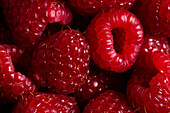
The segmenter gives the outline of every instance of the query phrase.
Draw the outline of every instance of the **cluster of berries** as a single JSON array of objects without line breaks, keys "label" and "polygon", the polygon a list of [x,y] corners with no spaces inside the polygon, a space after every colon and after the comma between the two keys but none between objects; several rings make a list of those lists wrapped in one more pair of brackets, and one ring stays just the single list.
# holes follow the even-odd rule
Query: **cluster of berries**
[{"label": "cluster of berries", "polygon": [[96,113],[170,113],[170,20],[170,14],[169,12],[170,0],[29,0],[1,0],[0,3],[0,90],[0,103],[1,111],[5,113]]}]

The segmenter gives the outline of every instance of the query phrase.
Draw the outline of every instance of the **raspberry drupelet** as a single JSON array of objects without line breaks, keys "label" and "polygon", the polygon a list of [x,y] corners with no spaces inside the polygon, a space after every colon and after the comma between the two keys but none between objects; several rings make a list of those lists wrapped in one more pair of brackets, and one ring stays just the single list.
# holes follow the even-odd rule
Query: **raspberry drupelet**
[{"label": "raspberry drupelet", "polygon": [[32,63],[32,74],[33,72],[32,78],[37,81],[38,84],[43,87],[48,87],[53,91],[58,93],[67,94],[72,93],[77,89],[81,87],[86,81],[89,74],[89,65],[90,59],[89,50],[89,46],[85,39],[85,38],[81,32],[71,29],[68,30],[60,31],[54,34],[49,38],[46,40],[41,42],[36,48],[33,53],[32,60],[31,65]]},{"label": "raspberry drupelet", "polygon": [[143,33],[142,26],[139,21],[137,17],[132,13],[131,14],[128,10],[122,9],[111,9],[110,11],[106,12],[102,12],[95,16],[93,20],[91,22],[86,31],[86,36],[89,42],[91,51],[92,58],[94,61],[94,63],[102,69],[109,71],[122,72],[124,72],[130,69],[131,67],[135,62],[138,56],[139,50],[140,52],[141,45],[143,41]]}]

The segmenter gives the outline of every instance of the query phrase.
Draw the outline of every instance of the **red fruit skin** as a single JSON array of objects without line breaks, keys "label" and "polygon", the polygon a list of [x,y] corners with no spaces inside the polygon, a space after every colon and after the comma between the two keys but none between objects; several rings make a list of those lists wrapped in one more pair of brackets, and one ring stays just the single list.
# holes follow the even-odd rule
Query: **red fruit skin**
[{"label": "red fruit skin", "polygon": [[156,74],[157,72],[158,74],[158,70],[155,67],[152,62],[151,57],[152,52],[157,51],[163,52],[165,54],[169,54],[170,52],[170,45],[169,47],[170,43],[169,40],[164,37],[157,37],[150,35],[146,34],[144,37],[144,39],[141,49],[139,53],[139,57],[136,63],[135,64],[134,68],[136,72],[141,73],[146,73],[147,70],[149,74],[150,73],[151,76]]},{"label": "red fruit skin", "polygon": [[26,48],[21,46],[11,45],[4,44],[3,46],[6,50],[8,54],[9,54],[12,59],[12,61],[14,65],[16,70],[27,75],[28,75],[28,74],[30,70],[30,65],[32,52],[32,48]]},{"label": "red fruit skin", "polygon": [[85,16],[92,15],[96,15],[94,14],[98,13],[103,10],[106,11],[107,11],[112,8],[119,8],[130,9],[133,5],[133,3],[137,0],[113,0],[115,1],[111,0],[68,0],[69,5],[72,6],[72,7],[78,14],[83,15],[87,15]]},{"label": "red fruit skin", "polygon": [[138,0],[135,7],[135,13],[139,19],[140,19],[146,33],[151,34],[157,36],[159,36],[170,37],[170,19],[169,7],[170,1],[168,0]]},{"label": "red fruit skin", "polygon": [[6,50],[1,44],[0,47],[0,73],[11,73],[15,72],[15,69],[12,63],[12,60],[9,54],[7,54]]},{"label": "red fruit skin", "polygon": [[111,113],[120,113],[118,112],[127,113],[134,113],[134,110],[129,106],[127,101],[124,95],[118,92],[111,90],[109,90],[101,94],[95,99],[93,100],[88,104],[87,105],[84,109],[83,113],[92,113],[90,112],[97,113],[102,113],[106,112]]},{"label": "red fruit skin", "polygon": [[60,113],[58,112],[67,113],[80,113],[80,111],[79,107],[73,97],[69,97],[65,95],[50,93],[39,92],[35,92],[29,95],[23,97],[25,98],[20,98],[20,99],[14,108],[12,113],[43,113],[47,112],[52,113]]},{"label": "red fruit skin", "polygon": [[65,2],[62,2],[58,0],[40,0],[42,1],[36,0],[32,1],[24,0],[3,0],[2,4],[3,2],[4,13],[7,23],[13,34],[14,38],[14,39],[19,45],[26,46],[30,46],[35,44],[39,42],[38,41],[41,35],[48,23],[52,23],[59,22],[63,25],[67,24],[71,22],[72,18],[71,12],[69,10],[66,6]]},{"label": "red fruit skin", "polygon": [[89,101],[90,100],[96,97],[107,90],[107,89],[111,88],[109,86],[109,76],[111,72],[109,72],[102,70],[99,68],[98,68],[92,64],[92,61],[91,63],[90,72],[90,76],[88,76],[86,83],[80,88],[75,91],[74,96],[76,97],[76,101],[78,102],[82,109]]},{"label": "red fruit skin", "polygon": [[21,47],[14,45],[10,45],[4,44],[3,46],[6,50],[6,51],[10,56],[12,59],[13,64],[14,63],[18,63],[20,58],[25,51],[26,50],[22,47]]},{"label": "red fruit skin", "polygon": [[120,73],[115,73],[110,71],[106,71],[101,69],[96,66],[95,66],[93,61],[91,61],[90,64],[90,75],[87,80],[85,84],[82,87],[75,91],[74,96],[77,98],[75,98],[79,105],[81,109],[83,109],[91,99],[95,98],[107,90],[113,90],[126,94],[127,75],[128,74]]},{"label": "red fruit skin", "polygon": [[31,82],[31,80],[26,77],[27,76],[20,74],[22,73],[16,72],[15,73],[15,69],[12,63],[11,57],[10,56],[2,45],[0,45],[0,66],[1,64],[0,69],[0,103],[5,103],[16,102],[20,96],[24,95],[25,94],[29,94],[30,92],[34,92],[36,89],[35,85]]},{"label": "red fruit skin", "polygon": [[[168,113],[170,110],[170,103],[169,99],[170,91],[170,68],[170,55],[167,55],[161,52],[155,51],[157,52],[153,52],[151,56],[151,59],[154,65],[159,71],[156,75],[157,76],[151,76],[149,72],[149,75],[145,74],[138,73],[134,73],[132,74],[127,86],[127,90],[126,92],[128,99],[129,104],[134,108],[140,113],[146,112],[153,113]],[[150,78],[147,77],[149,76]]]},{"label": "red fruit skin", "polygon": [[[89,42],[92,58],[97,66],[98,66],[102,69],[109,71],[113,71],[121,73],[126,71],[130,69],[137,59],[140,48],[143,41],[143,32],[142,27],[138,19],[135,15],[124,9],[112,9],[108,12],[102,12],[95,16],[93,20],[91,22],[86,31],[86,36]],[[114,34],[113,36],[112,32],[116,32],[115,36]]]},{"label": "red fruit skin", "polygon": [[89,46],[85,39],[85,37],[78,31],[70,29],[71,30],[66,30],[59,32],[56,33],[46,40],[41,42],[36,48],[33,52],[31,66],[32,64],[32,71],[33,75],[32,78],[37,81],[38,84],[43,87],[48,87],[53,91],[58,93],[67,94],[75,92],[75,90],[81,87],[86,81],[89,74],[89,65],[90,59],[89,50]]}]

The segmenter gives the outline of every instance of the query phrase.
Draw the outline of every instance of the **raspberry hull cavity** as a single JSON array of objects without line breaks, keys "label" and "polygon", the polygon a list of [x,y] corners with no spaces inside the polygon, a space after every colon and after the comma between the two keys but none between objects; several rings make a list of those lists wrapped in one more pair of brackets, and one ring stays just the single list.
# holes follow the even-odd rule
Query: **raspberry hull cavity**
[{"label": "raspberry hull cavity", "polygon": [[102,69],[109,71],[122,72],[126,71],[131,68],[131,67],[135,62],[138,56],[139,51],[142,43],[143,41],[143,32],[142,27],[138,19],[135,15],[124,9],[112,9],[108,12],[102,12],[95,16],[95,17],[91,22],[87,29],[86,34],[86,36],[89,42],[91,50],[92,59],[94,60],[95,64],[99,66]]}]

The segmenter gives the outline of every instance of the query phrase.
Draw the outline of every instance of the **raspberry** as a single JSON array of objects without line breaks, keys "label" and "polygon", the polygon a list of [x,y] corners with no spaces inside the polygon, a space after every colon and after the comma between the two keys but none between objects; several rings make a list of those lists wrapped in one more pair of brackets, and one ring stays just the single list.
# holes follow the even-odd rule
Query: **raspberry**
[{"label": "raspberry", "polygon": [[20,99],[16,106],[14,107],[13,112],[14,113],[43,113],[47,112],[52,113],[57,113],[61,112],[66,113],[80,113],[79,107],[78,106],[76,102],[73,97],[69,97],[65,95],[50,93],[39,92],[35,92],[31,94],[24,97],[25,98],[20,98]]},{"label": "raspberry", "polygon": [[106,11],[107,11],[112,8],[119,8],[130,9],[133,5],[133,3],[137,0],[113,0],[115,1],[111,0],[68,0],[68,2],[78,14],[85,15],[93,15],[103,10]]},{"label": "raspberry", "polygon": [[83,112],[84,113],[92,113],[90,112],[98,113],[102,113],[106,112],[111,113],[117,113],[115,112],[120,113],[118,112],[127,113],[134,113],[132,108],[128,105],[128,103],[124,95],[118,92],[111,90],[109,90],[99,95],[96,99],[91,101],[85,108]]},{"label": "raspberry", "polygon": [[[150,71],[154,76],[157,72],[157,70],[153,65],[151,60],[151,56],[152,52],[156,51],[160,51],[166,54],[169,54],[170,53],[170,49],[169,44],[170,46],[169,40],[164,37],[157,37],[150,35],[146,34],[144,37],[144,39],[141,49],[139,53],[139,57],[137,62],[136,63],[134,67],[136,71],[136,72],[140,72],[140,73],[144,72],[145,74],[146,70],[149,72]],[[144,69],[145,71],[143,71]]]},{"label": "raspberry", "polygon": [[86,81],[89,73],[89,60],[90,62],[89,53],[89,46],[87,42],[85,41],[85,37],[78,31],[70,29],[71,30],[66,30],[59,32],[56,33],[46,40],[41,42],[36,48],[33,53],[32,58],[32,71],[33,75],[32,78],[37,81],[38,84],[43,87],[48,87],[54,91],[58,93],[63,93],[65,94],[72,93],[77,89],[81,87]]},{"label": "raspberry", "polygon": [[41,35],[48,23],[51,23],[60,22],[60,24],[65,25],[71,22],[72,18],[71,12],[69,10],[66,6],[65,2],[61,2],[58,0],[40,0],[42,1],[36,0],[31,1],[25,0],[3,0],[3,5],[4,3],[3,9],[4,7],[4,13],[7,23],[11,30],[17,43],[21,44],[23,46],[30,46],[37,43]]},{"label": "raspberry", "polygon": [[4,103],[15,102],[17,101],[19,97],[25,94],[27,94],[36,90],[34,85],[33,84],[26,76],[21,74],[22,73],[16,72],[15,73],[15,69],[12,63],[10,55],[6,52],[5,48],[1,45],[0,46],[0,78],[0,103]]},{"label": "raspberry", "polygon": [[87,29],[86,34],[86,36],[89,42],[91,50],[92,58],[94,60],[95,64],[99,66],[101,69],[110,70],[108,71],[122,72],[126,71],[131,68],[131,67],[135,62],[138,56],[139,51],[143,40],[143,32],[142,27],[138,19],[135,15],[124,9],[112,9],[108,12],[102,12],[97,15],[96,16],[91,22]]},{"label": "raspberry", "polygon": [[155,75],[157,76],[153,76],[150,78],[147,77],[150,76],[150,75],[138,73],[132,74],[127,86],[127,90],[126,95],[127,93],[128,100],[132,107],[133,107],[138,111],[141,113],[146,112],[162,113],[166,113],[170,111],[170,103],[169,99],[170,91],[170,75],[170,55],[167,55],[161,52],[160,52],[157,51],[152,53],[151,58],[152,62],[159,72]]},{"label": "raspberry", "polygon": [[170,19],[169,7],[170,1],[168,0],[138,0],[135,7],[135,13],[140,19],[146,33],[151,34],[157,36],[159,35],[160,36],[170,37],[170,21],[169,23]]}]

